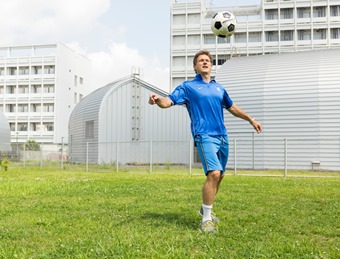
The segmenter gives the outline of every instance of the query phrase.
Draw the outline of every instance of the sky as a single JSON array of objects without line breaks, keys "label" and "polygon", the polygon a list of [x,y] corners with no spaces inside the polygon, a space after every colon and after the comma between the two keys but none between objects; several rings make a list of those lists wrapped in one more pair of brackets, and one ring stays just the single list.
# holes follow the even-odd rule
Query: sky
[{"label": "sky", "polygon": [[[140,69],[141,79],[163,90],[169,91],[170,73],[170,7],[173,0],[43,0],[1,0],[0,17],[0,36],[0,46],[42,44],[48,44],[61,42],[87,57],[92,61],[94,80],[90,91],[94,90],[122,77],[130,75],[133,67]],[[259,4],[261,0],[206,0],[214,6],[226,6]],[[185,2],[185,0],[177,0],[177,2]]]}]

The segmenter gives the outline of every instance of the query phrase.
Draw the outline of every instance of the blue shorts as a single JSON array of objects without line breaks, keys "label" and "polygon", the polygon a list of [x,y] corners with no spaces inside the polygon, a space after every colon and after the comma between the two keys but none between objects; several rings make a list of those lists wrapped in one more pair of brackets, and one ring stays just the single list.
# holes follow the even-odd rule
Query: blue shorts
[{"label": "blue shorts", "polygon": [[225,170],[227,164],[229,152],[229,145],[227,136],[209,136],[203,135],[205,136],[195,136],[194,140],[200,156],[202,163],[206,176],[209,171],[219,170],[223,174]]}]

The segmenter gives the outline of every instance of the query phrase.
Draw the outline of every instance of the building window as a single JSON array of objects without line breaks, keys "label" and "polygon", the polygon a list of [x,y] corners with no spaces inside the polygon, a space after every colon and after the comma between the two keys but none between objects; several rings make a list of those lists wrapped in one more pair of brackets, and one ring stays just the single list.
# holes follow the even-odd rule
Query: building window
[{"label": "building window", "polygon": [[32,69],[32,74],[36,75],[41,74],[42,74],[42,66],[33,66]]},{"label": "building window", "polygon": [[77,86],[77,82],[78,78],[76,74],[74,77],[74,86]]},{"label": "building window", "polygon": [[326,15],[325,8],[324,6],[320,6],[318,7],[314,7],[313,10],[313,17],[325,17]]},{"label": "building window", "polygon": [[334,39],[339,39],[340,37],[340,28],[332,28],[331,31],[331,38]]},{"label": "building window", "polygon": [[230,43],[230,37],[225,38],[217,37],[217,44],[223,44]]},{"label": "building window", "polygon": [[276,9],[267,9],[269,10],[265,10],[265,19],[268,20],[273,20],[278,19],[278,10]]},{"label": "building window", "polygon": [[21,94],[25,94],[29,93],[29,89],[28,85],[19,85],[18,88],[18,93]]},{"label": "building window", "polygon": [[195,25],[200,24],[200,13],[195,13],[193,14],[188,14],[188,24],[193,24]]},{"label": "building window", "polygon": [[45,84],[43,87],[43,92],[46,93],[54,93],[54,85],[52,84]]},{"label": "building window", "polygon": [[12,131],[16,131],[15,123],[9,123],[10,129]]},{"label": "building window", "polygon": [[203,36],[204,44],[215,44],[216,40],[216,36],[211,34],[206,34]]},{"label": "building window", "polygon": [[26,104],[18,104],[18,112],[28,112],[28,105]]},{"label": "building window", "polygon": [[185,36],[174,36],[173,39],[173,45],[176,46],[181,46],[185,45],[186,39],[185,41]]},{"label": "building window", "polygon": [[173,57],[173,65],[174,67],[178,67],[185,66],[185,57]]},{"label": "building window", "polygon": [[326,39],[327,30],[325,29],[317,29],[313,31],[313,39],[315,40],[319,40]]},{"label": "building window", "polygon": [[291,30],[287,31],[281,31],[281,41],[291,41],[295,40],[293,38],[293,31]]},{"label": "building window", "polygon": [[260,32],[249,32],[248,37],[248,41],[251,42],[261,42],[262,40],[262,33]]},{"label": "building window", "polygon": [[42,131],[54,131],[54,124],[51,122],[46,122],[42,124]]},{"label": "building window", "polygon": [[31,92],[34,93],[41,93],[42,91],[42,86],[40,85],[32,85],[31,88]]},{"label": "building window", "polygon": [[8,67],[7,70],[7,75],[17,75],[17,67]]},{"label": "building window", "polygon": [[267,31],[269,32],[265,32],[266,38],[266,42],[271,42],[278,41],[278,32],[276,31]]},{"label": "building window", "polygon": [[310,31],[306,30],[298,30],[298,40],[311,40],[311,35]]},{"label": "building window", "polygon": [[33,104],[35,103],[31,104],[31,111],[34,112],[41,112],[41,104]]},{"label": "building window", "polygon": [[246,43],[247,41],[247,37],[246,33],[235,33],[234,36],[235,43]]},{"label": "building window", "polygon": [[311,16],[310,8],[300,7],[302,8],[297,8],[297,12],[298,18],[310,18]]},{"label": "building window", "polygon": [[193,62],[194,56],[188,56],[186,60],[186,66],[188,67],[192,67],[193,66]]},{"label": "building window", "polygon": [[94,120],[90,120],[92,121],[86,121],[85,124],[85,136],[86,140],[93,140],[94,138]]},{"label": "building window", "polygon": [[18,131],[27,131],[28,127],[27,123],[19,123],[17,124],[18,128]]},{"label": "building window", "polygon": [[83,98],[83,94],[79,94],[79,100],[80,102]]},{"label": "building window", "polygon": [[230,59],[229,57],[226,57],[222,59],[218,59],[218,65],[223,65],[226,61]]},{"label": "building window", "polygon": [[27,66],[22,66],[24,67],[19,67],[19,75],[29,75],[29,67]]},{"label": "building window", "polygon": [[3,106],[4,105],[0,104],[0,111],[3,112]]},{"label": "building window", "polygon": [[43,104],[43,112],[54,112],[54,104]]},{"label": "building window", "polygon": [[186,16],[183,14],[177,14],[179,15],[175,14],[177,15],[173,15],[173,24],[176,25],[182,25],[186,23]]},{"label": "building window", "polygon": [[281,19],[292,19],[293,17],[293,9],[291,8],[284,8],[280,10],[280,13]]},{"label": "building window", "polygon": [[31,122],[30,130],[33,131],[40,131],[41,127],[40,123],[34,122],[32,124]]},{"label": "building window", "polygon": [[7,85],[6,88],[6,93],[9,94],[14,94],[15,92],[16,86],[14,85]]},{"label": "building window", "polygon": [[200,35],[188,35],[188,45],[199,45],[200,43]]},{"label": "building window", "polygon": [[1,85],[0,88],[0,94],[4,94],[4,86]]},{"label": "building window", "polygon": [[5,70],[2,66],[0,69],[0,76],[4,76],[5,74]]},{"label": "building window", "polygon": [[83,77],[79,77],[79,82],[82,86],[84,80]]},{"label": "building window", "polygon": [[44,66],[44,74],[55,74],[55,66],[51,65],[47,66]]},{"label": "building window", "polygon": [[335,5],[337,6],[330,6],[330,14],[332,17],[336,16],[340,16],[340,5]]}]

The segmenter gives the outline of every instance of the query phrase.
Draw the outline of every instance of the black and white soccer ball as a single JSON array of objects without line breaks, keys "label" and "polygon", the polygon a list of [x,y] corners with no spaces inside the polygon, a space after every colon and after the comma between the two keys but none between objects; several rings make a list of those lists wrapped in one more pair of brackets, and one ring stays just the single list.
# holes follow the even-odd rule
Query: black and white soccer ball
[{"label": "black and white soccer ball", "polygon": [[213,33],[217,36],[223,38],[229,37],[233,35],[235,33],[237,25],[237,21],[235,15],[232,13],[228,11],[223,11],[216,13],[213,17],[211,23],[211,28]]}]

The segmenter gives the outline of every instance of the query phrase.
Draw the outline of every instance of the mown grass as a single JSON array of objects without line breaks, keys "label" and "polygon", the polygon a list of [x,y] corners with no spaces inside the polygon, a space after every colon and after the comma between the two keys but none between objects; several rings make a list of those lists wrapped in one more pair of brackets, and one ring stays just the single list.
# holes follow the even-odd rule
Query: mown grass
[{"label": "mown grass", "polygon": [[144,172],[106,173],[88,173],[36,168],[17,168],[6,172],[0,170],[0,258],[339,258],[340,250],[340,224],[339,220],[340,178],[237,177],[226,176],[216,200],[214,210],[221,221],[216,234],[203,234],[198,230],[200,219],[197,212],[201,204],[201,188],[205,176],[192,176],[167,170],[153,174]]}]

